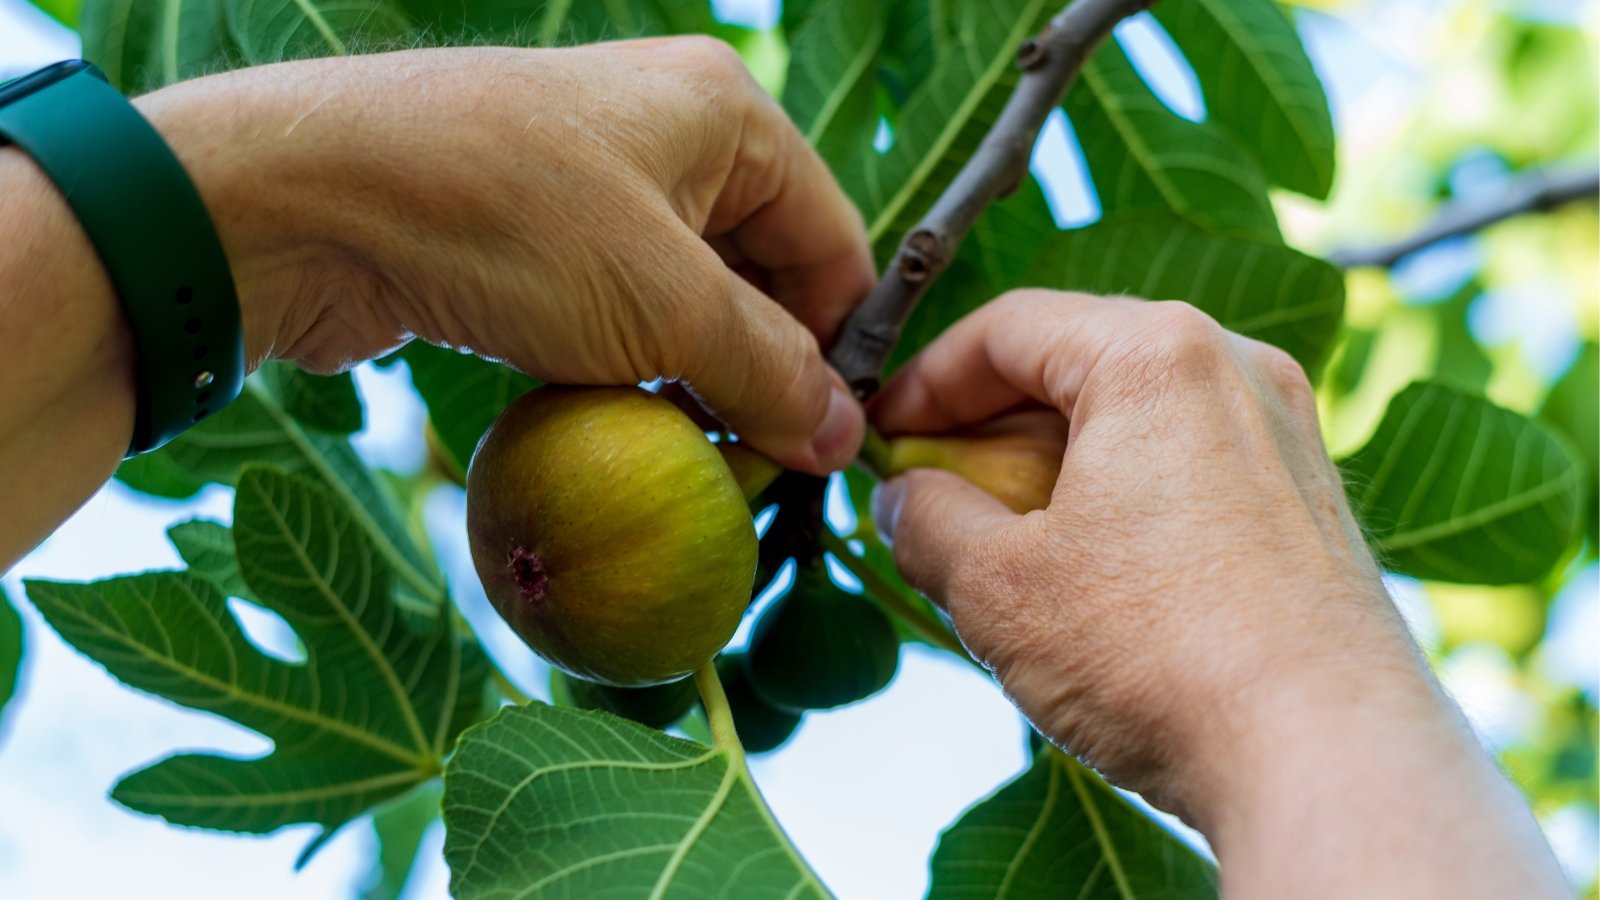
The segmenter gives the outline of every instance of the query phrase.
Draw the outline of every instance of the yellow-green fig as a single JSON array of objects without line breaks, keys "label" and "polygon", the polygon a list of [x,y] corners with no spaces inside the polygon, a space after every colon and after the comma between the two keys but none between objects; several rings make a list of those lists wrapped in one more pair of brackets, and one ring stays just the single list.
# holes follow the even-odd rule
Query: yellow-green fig
[{"label": "yellow-green fig", "polygon": [[871,450],[873,467],[884,477],[893,477],[914,468],[935,468],[950,471],[973,483],[1019,514],[1046,508],[1060,472],[1067,439],[1067,421],[1056,412],[1017,413],[974,430],[937,436],[905,435],[888,440]]},{"label": "yellow-green fig", "polygon": [[683,412],[665,400],[638,388],[580,388],[543,386],[519,398],[492,424],[475,454],[467,476],[467,522],[473,561],[491,603],[531,648],[568,674],[613,686],[636,687],[675,681],[707,663],[733,634],[748,603],[757,559],[757,541],[744,493],[718,450]]}]

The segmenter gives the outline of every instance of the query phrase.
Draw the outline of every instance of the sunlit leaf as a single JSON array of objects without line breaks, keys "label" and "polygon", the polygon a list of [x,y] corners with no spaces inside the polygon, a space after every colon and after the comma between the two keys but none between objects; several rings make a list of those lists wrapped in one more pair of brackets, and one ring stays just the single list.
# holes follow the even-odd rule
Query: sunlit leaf
[{"label": "sunlit leaf", "polygon": [[274,740],[273,752],[256,760],[191,753],[174,756],[123,778],[111,796],[128,807],[183,824],[262,834],[298,821],[322,824],[329,832],[374,805],[438,774],[452,737],[483,714],[484,658],[476,646],[459,642],[446,615],[424,631],[411,627],[393,602],[390,574],[340,500],[309,480],[254,467],[241,476],[234,513],[234,532],[242,571],[255,598],[287,622],[306,645],[306,662],[292,665],[264,655],[248,642],[213,581],[190,573],[155,572],[87,584],[28,581],[28,596],[61,636],[125,683],[189,707],[223,716]]},{"label": "sunlit leaf", "polygon": [[1166,0],[1153,6],[1153,13],[1186,55],[1204,94],[1209,120],[1228,130],[1248,149],[1270,180],[1285,187],[1316,198],[1325,198],[1332,183],[1335,163],[1333,126],[1327,96],[1293,25],[1273,0]]},{"label": "sunlit leaf", "polygon": [[464,734],[447,768],[444,807],[452,896],[463,899],[520,896],[582,900],[598,896],[727,897],[780,900],[829,896],[772,818],[742,763],[726,751],[673,737],[606,713],[533,705],[509,708]]},{"label": "sunlit leaf", "polygon": [[1541,409],[1540,417],[1561,429],[1584,458],[1586,467],[1584,517],[1591,544],[1591,552],[1596,551],[1597,513],[1597,487],[1600,483],[1600,383],[1600,347],[1591,341],[1585,343],[1576,360],[1551,390]]},{"label": "sunlit leaf", "polygon": [[1470,583],[1503,584],[1531,581],[1544,575],[1567,553],[1581,526],[1583,465],[1566,440],[1541,423],[1439,382],[1416,382],[1393,398],[1369,444],[1342,462],[1352,505],[1386,567],[1419,578]]},{"label": "sunlit leaf", "polygon": [[69,28],[77,28],[80,14],[80,0],[30,0],[34,6]]},{"label": "sunlit leaf", "polygon": [[1145,84],[1118,43],[1108,40],[1087,63],[1063,104],[1081,147],[1104,214],[1142,210],[1169,210],[1206,227],[1266,241],[1278,240],[1276,221],[1267,193],[1267,181],[1244,149],[1217,125],[1187,121],[1170,110]]},{"label": "sunlit leaf", "polygon": [[1103,294],[1127,294],[1153,300],[1185,300],[1206,312],[1230,330],[1282,347],[1310,370],[1321,359],[1337,327],[1343,309],[1344,283],[1341,273],[1326,263],[1278,244],[1210,233],[1174,215],[1157,213],[1116,215],[1085,229],[1058,233],[1040,253],[1038,264],[1025,281],[1041,286]]},{"label": "sunlit leaf", "polygon": [[220,523],[203,519],[193,519],[168,528],[168,537],[192,574],[208,578],[231,597],[254,600],[253,595],[240,569],[236,547],[231,528]]},{"label": "sunlit leaf", "polygon": [[232,68],[239,52],[227,28],[222,0],[84,0],[78,13],[84,58],[99,66],[112,84],[127,92],[142,92],[220,68]]},{"label": "sunlit leaf", "polygon": [[1081,765],[1055,750],[1039,753],[1027,771],[963,814],[941,837],[930,864],[932,879],[929,900],[1020,900],[1045,897],[1104,898],[1111,900],[1206,898],[1217,896],[1216,872],[1213,866]]}]

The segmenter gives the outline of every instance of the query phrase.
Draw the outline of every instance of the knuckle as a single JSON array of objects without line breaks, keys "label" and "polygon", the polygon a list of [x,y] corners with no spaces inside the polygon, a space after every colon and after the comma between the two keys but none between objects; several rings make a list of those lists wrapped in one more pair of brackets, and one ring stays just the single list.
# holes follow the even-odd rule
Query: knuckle
[{"label": "knuckle", "polygon": [[706,35],[689,35],[671,39],[668,46],[681,62],[685,69],[697,77],[713,84],[725,85],[742,84],[749,76],[742,59],[734,48],[722,40]]},{"label": "knuckle", "polygon": [[1225,334],[1222,328],[1212,317],[1188,303],[1181,301],[1161,301],[1150,304],[1149,322],[1158,342],[1166,349],[1176,355],[1212,356],[1223,349]]},{"label": "knuckle", "polygon": [[1272,385],[1287,399],[1298,407],[1311,400],[1313,391],[1309,378],[1305,370],[1289,353],[1275,346],[1259,342],[1259,365]]}]

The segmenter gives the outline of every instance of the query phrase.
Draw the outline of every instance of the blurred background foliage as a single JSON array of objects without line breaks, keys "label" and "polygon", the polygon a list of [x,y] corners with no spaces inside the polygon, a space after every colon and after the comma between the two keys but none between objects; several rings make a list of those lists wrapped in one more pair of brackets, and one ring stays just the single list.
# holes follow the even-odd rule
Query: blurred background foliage
[{"label": "blurred background foliage", "polygon": [[[1575,882],[1590,897],[1596,897],[1597,672],[1600,668],[1600,571],[1596,565],[1597,368],[1600,364],[1600,224],[1592,201],[1514,219],[1413,254],[1388,270],[1368,268],[1348,272],[1347,315],[1319,395],[1327,443],[1335,452],[1361,446],[1393,393],[1417,378],[1435,376],[1481,391],[1501,406],[1542,417],[1571,437],[1589,465],[1587,540],[1566,565],[1539,584],[1498,587],[1450,585],[1394,579],[1395,591],[1427,653],[1511,776],[1523,787]],[[1329,203],[1315,204],[1286,195],[1278,198],[1289,241],[1316,254],[1403,237],[1418,229],[1444,201],[1492,194],[1526,171],[1555,166],[1594,166],[1597,152],[1596,5],[1509,0],[1449,0],[1429,3],[1325,2],[1305,4],[1319,60],[1366,44],[1396,61],[1365,80],[1351,58],[1330,78],[1339,132],[1339,173]]]}]

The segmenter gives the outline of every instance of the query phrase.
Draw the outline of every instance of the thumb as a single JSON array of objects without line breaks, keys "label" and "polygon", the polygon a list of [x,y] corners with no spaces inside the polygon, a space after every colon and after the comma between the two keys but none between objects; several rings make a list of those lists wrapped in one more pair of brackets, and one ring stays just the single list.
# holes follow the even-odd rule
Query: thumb
[{"label": "thumb", "polygon": [[931,469],[914,469],[881,485],[873,500],[873,515],[878,530],[891,542],[896,565],[907,582],[943,606],[952,574],[973,561],[975,549],[997,531],[1021,518],[992,496],[954,473]]},{"label": "thumb", "polygon": [[741,439],[788,468],[820,475],[845,467],[857,454],[866,427],[862,409],[837,374],[824,361],[816,339],[797,319],[729,269],[732,303],[687,355],[683,375],[695,392]]}]

